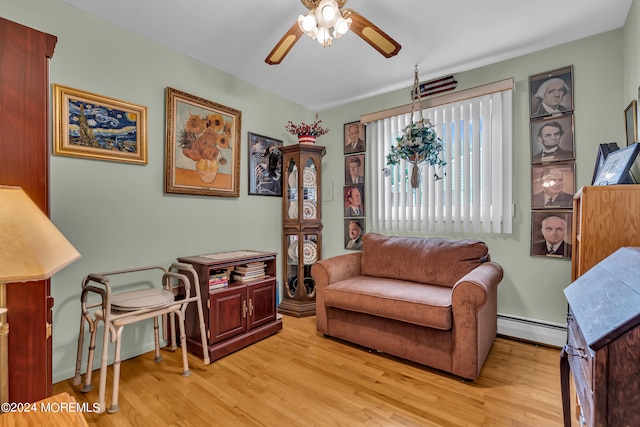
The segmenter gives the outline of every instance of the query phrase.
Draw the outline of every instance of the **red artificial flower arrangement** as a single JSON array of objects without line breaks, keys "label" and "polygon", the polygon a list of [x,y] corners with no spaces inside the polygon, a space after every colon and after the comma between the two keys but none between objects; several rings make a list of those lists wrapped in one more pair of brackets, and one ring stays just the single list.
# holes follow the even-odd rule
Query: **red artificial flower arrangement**
[{"label": "red artificial flower arrangement", "polygon": [[295,125],[292,121],[288,121],[287,125],[285,126],[285,130],[294,135],[300,135],[321,136],[329,132],[330,129],[321,127],[321,121],[316,113],[315,120],[312,124],[301,123],[300,125]]}]

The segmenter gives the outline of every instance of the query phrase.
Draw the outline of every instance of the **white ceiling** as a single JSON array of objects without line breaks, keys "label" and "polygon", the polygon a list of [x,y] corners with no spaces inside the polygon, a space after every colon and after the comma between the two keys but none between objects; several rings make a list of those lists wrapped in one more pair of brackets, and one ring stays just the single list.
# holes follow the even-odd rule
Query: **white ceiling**
[{"label": "white ceiling", "polygon": [[333,46],[324,48],[316,41],[303,36],[279,65],[268,65],[263,61],[276,43],[306,9],[299,0],[62,0],[69,4],[89,12],[278,95],[317,111],[412,85],[414,66],[418,65],[421,81],[456,73],[622,27],[633,0],[349,0],[345,7],[354,9],[401,44],[402,48],[397,56],[387,59],[352,32],[334,41]]}]

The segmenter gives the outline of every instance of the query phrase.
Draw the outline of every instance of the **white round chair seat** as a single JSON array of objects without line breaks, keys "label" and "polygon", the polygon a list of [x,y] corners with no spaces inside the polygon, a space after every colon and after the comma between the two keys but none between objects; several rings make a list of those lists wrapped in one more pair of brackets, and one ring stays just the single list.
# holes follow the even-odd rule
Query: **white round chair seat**
[{"label": "white round chair seat", "polygon": [[142,290],[134,291],[117,294],[112,295],[111,300],[112,309],[119,311],[132,311],[144,309],[159,308],[174,302],[174,294],[170,291],[166,289],[144,289]]}]

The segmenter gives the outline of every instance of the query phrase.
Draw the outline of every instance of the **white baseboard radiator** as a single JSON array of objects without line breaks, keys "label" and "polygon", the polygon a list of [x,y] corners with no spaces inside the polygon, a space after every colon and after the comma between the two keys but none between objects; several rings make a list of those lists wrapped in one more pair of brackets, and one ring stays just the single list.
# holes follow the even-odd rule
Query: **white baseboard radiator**
[{"label": "white baseboard radiator", "polygon": [[502,314],[498,314],[497,323],[498,335],[504,336],[561,348],[566,344],[567,334],[567,329],[566,325],[552,322],[547,322],[510,315]]}]

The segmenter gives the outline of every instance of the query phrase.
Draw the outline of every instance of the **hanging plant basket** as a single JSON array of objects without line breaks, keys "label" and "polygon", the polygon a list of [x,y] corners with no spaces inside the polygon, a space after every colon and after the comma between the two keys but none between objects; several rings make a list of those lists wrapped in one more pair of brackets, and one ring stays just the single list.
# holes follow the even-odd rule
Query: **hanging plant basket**
[{"label": "hanging plant basket", "polygon": [[[412,188],[418,188],[421,178],[420,165],[426,164],[435,168],[434,179],[439,181],[444,175],[444,166],[446,166],[446,162],[440,158],[440,153],[444,151],[444,143],[438,136],[434,127],[428,119],[423,118],[422,111],[418,96],[412,96],[411,117],[412,122],[404,128],[401,136],[396,139],[397,144],[391,147],[390,153],[386,157],[386,163],[385,174],[390,174],[388,167],[396,165],[403,161],[412,163],[411,182]],[[414,81],[414,86],[412,94],[418,94],[418,71],[416,66]],[[413,121],[414,113],[417,107],[418,113],[418,120]],[[442,169],[442,175],[438,174],[437,169]]]}]

